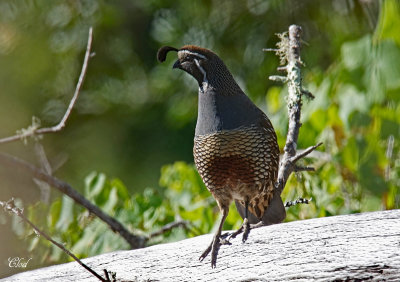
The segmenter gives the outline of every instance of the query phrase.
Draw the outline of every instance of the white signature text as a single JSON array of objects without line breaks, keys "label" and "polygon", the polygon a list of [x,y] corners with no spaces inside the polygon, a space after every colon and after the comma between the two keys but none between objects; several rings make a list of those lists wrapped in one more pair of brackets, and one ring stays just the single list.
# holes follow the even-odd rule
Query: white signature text
[{"label": "white signature text", "polygon": [[14,268],[26,268],[29,262],[32,258],[27,259],[18,257],[13,257],[15,258],[8,257],[9,267]]}]

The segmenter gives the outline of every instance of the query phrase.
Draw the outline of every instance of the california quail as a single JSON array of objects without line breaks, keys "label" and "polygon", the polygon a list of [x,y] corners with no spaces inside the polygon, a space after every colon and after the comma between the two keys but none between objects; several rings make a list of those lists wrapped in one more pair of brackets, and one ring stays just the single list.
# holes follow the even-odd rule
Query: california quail
[{"label": "california quail", "polygon": [[215,268],[218,251],[221,244],[228,243],[220,237],[223,225],[228,214],[230,204],[234,199],[239,212],[244,219],[243,226],[243,243],[247,238],[251,223],[263,221],[266,225],[282,221],[285,217],[285,210],[279,194],[274,198],[274,186],[277,176],[279,160],[279,149],[274,129],[268,117],[256,106],[252,102],[241,89],[221,59],[214,53],[207,49],[192,45],[186,45],[179,49],[173,47],[165,46],[159,49],[157,56],[160,62],[165,61],[167,53],[171,51],[177,51],[178,59],[172,67],[183,70],[195,78],[199,85],[198,115],[194,141],[194,160],[198,171],[206,186],[214,197],[222,214],[219,227],[210,245],[201,256],[201,261],[212,251],[211,265]]}]

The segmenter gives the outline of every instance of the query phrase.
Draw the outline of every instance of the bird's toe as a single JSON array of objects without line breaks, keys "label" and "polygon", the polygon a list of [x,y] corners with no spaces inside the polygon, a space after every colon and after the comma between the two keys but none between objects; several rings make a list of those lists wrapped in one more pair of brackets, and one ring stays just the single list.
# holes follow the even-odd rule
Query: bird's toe
[{"label": "bird's toe", "polygon": [[248,238],[248,236],[250,232],[250,224],[246,217],[243,223],[243,231],[242,242],[245,243]]}]

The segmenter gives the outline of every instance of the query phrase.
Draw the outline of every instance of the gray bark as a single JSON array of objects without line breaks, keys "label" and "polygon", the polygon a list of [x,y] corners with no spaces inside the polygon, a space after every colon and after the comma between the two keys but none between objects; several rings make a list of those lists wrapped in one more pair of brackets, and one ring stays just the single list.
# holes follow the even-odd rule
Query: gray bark
[{"label": "gray bark", "polygon": [[[159,245],[135,250],[113,252],[82,260],[100,274],[104,268],[117,273],[117,281],[293,281],[400,281],[400,210],[394,210],[321,218],[285,223],[263,227],[251,231],[248,241],[244,245],[239,237],[233,240],[230,246],[225,245],[220,248],[216,269],[211,269],[209,256],[202,262],[198,261],[199,256],[211,241],[212,235],[205,235],[172,243]],[[99,281],[75,262],[63,264],[22,273],[6,278],[3,281]]]}]

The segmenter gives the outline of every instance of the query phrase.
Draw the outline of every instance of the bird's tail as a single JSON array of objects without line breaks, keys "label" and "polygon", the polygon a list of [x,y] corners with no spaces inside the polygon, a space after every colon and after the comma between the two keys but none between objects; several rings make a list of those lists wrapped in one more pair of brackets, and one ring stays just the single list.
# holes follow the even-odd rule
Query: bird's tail
[{"label": "bird's tail", "polygon": [[[270,225],[280,223],[286,218],[286,211],[283,203],[279,193],[276,191],[273,196],[273,197],[263,215],[261,219],[258,218],[253,214],[249,211],[248,214],[248,220],[250,224],[255,224],[261,221],[266,225]],[[235,200],[236,208],[243,219],[245,216],[245,207]]]}]

